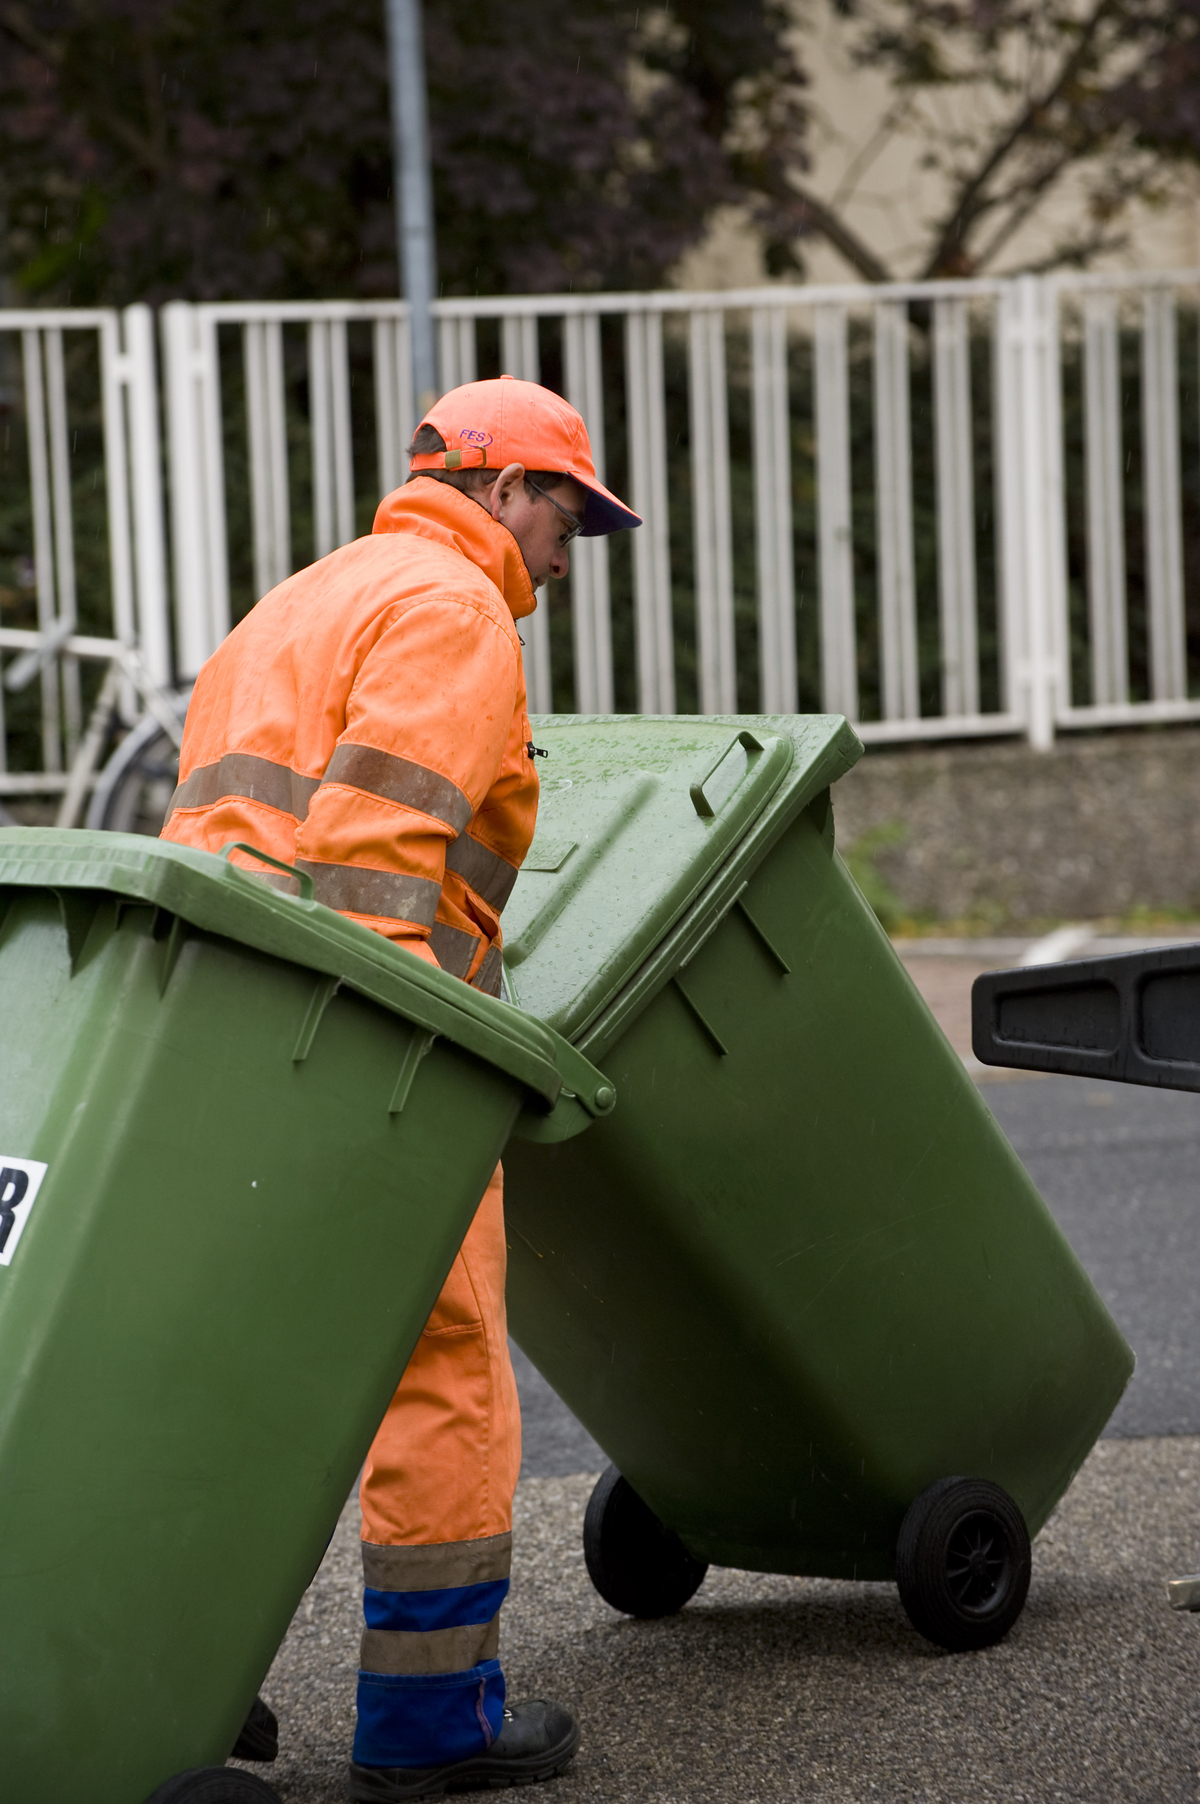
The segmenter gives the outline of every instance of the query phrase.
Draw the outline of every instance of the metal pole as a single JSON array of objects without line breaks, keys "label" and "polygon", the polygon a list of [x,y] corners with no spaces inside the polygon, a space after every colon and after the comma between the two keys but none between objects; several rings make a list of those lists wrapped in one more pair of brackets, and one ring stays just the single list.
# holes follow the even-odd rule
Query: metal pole
[{"label": "metal pole", "polygon": [[436,291],[436,257],[427,122],[421,0],[387,0],[387,8],[395,178],[394,183],[399,253],[404,292],[410,304],[413,371],[418,417],[422,416],[439,393],[435,335],[431,307]]}]

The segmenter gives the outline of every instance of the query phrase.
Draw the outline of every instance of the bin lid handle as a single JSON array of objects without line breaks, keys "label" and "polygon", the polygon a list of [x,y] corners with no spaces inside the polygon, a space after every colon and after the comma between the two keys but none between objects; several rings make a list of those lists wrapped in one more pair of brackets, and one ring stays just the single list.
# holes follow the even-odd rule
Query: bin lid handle
[{"label": "bin lid handle", "polygon": [[221,849],[219,856],[226,858],[235,850],[241,851],[293,878],[298,882],[301,899],[308,901],[315,900],[315,891],[313,881],[310,875],[294,866],[279,859],[246,842],[228,842]]},{"label": "bin lid handle", "polygon": [[765,749],[761,741],[748,729],[741,729],[725,748],[704,777],[690,786],[690,796],[697,814],[703,819],[714,818],[718,810],[706,794],[705,787],[737,744],[742,745],[748,753],[761,753]]}]

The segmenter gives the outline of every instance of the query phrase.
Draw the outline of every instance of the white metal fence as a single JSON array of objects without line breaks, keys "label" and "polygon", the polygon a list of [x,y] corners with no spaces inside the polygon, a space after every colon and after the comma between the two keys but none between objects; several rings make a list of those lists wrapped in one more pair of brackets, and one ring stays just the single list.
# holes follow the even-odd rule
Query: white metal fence
[{"label": "white metal fence", "polygon": [[[523,628],[532,707],[587,712],[823,708],[848,714],[864,737],[882,742],[1021,733],[1042,748],[1062,729],[1200,718],[1189,682],[1185,579],[1191,537],[1200,537],[1200,408],[1196,310],[1200,271],[1163,274],[843,288],[776,287],[716,293],[479,298],[438,302],[442,387],[501,371],[558,385],[586,418],[597,460],[646,520],[625,549],[603,539],[576,543],[567,600],[545,601]],[[190,680],[245,606],[296,568],[367,529],[375,501],[403,480],[414,417],[406,310],[402,303],[173,303],[160,312],[161,386],[149,311],[0,314],[0,335],[18,336],[22,377],[5,430],[24,412],[28,506],[4,516],[7,550],[27,531],[37,622],[0,628],[10,683],[35,669],[41,684],[40,772],[0,772],[0,792],[57,787],[80,732],[78,660],[135,644],[155,684]],[[92,633],[79,632],[67,337],[96,340],[108,552],[107,596],[89,599]]]},{"label": "white metal fence", "polygon": [[[172,682],[172,652],[153,314],[144,306],[124,310],[0,311],[0,352],[8,380],[0,383],[4,476],[11,479],[14,421],[24,413],[24,483],[6,479],[3,489],[2,545],[21,574],[16,585],[0,588],[5,613],[33,614],[30,625],[8,625],[0,613],[0,651],[12,652],[0,690],[0,727],[11,727],[12,698],[37,685],[37,769],[9,769],[7,730],[0,732],[0,794],[61,791],[83,734],[81,662],[116,663],[124,672],[122,708],[131,720],[145,694]],[[104,535],[103,577],[96,581],[96,558],[87,559],[93,579],[83,595],[79,580],[81,530],[87,552]],[[91,485],[80,495],[78,442],[81,430],[94,439]],[[23,486],[23,509],[13,491]],[[20,606],[27,589],[31,605]]]}]

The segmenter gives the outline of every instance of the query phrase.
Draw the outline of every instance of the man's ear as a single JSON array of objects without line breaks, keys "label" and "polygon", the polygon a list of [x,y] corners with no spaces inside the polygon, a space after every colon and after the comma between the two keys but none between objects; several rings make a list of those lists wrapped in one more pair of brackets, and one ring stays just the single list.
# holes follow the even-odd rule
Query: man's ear
[{"label": "man's ear", "polygon": [[525,473],[525,467],[518,463],[509,463],[500,473],[492,487],[490,499],[490,510],[494,519],[499,520],[501,508],[514,498],[517,487],[523,480]]}]

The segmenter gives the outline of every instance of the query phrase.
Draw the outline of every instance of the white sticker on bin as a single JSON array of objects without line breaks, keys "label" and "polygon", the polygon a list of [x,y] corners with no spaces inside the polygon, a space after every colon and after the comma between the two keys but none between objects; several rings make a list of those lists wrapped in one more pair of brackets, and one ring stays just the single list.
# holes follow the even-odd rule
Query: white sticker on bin
[{"label": "white sticker on bin", "polygon": [[0,1266],[10,1265],[47,1169],[45,1163],[0,1153]]}]

